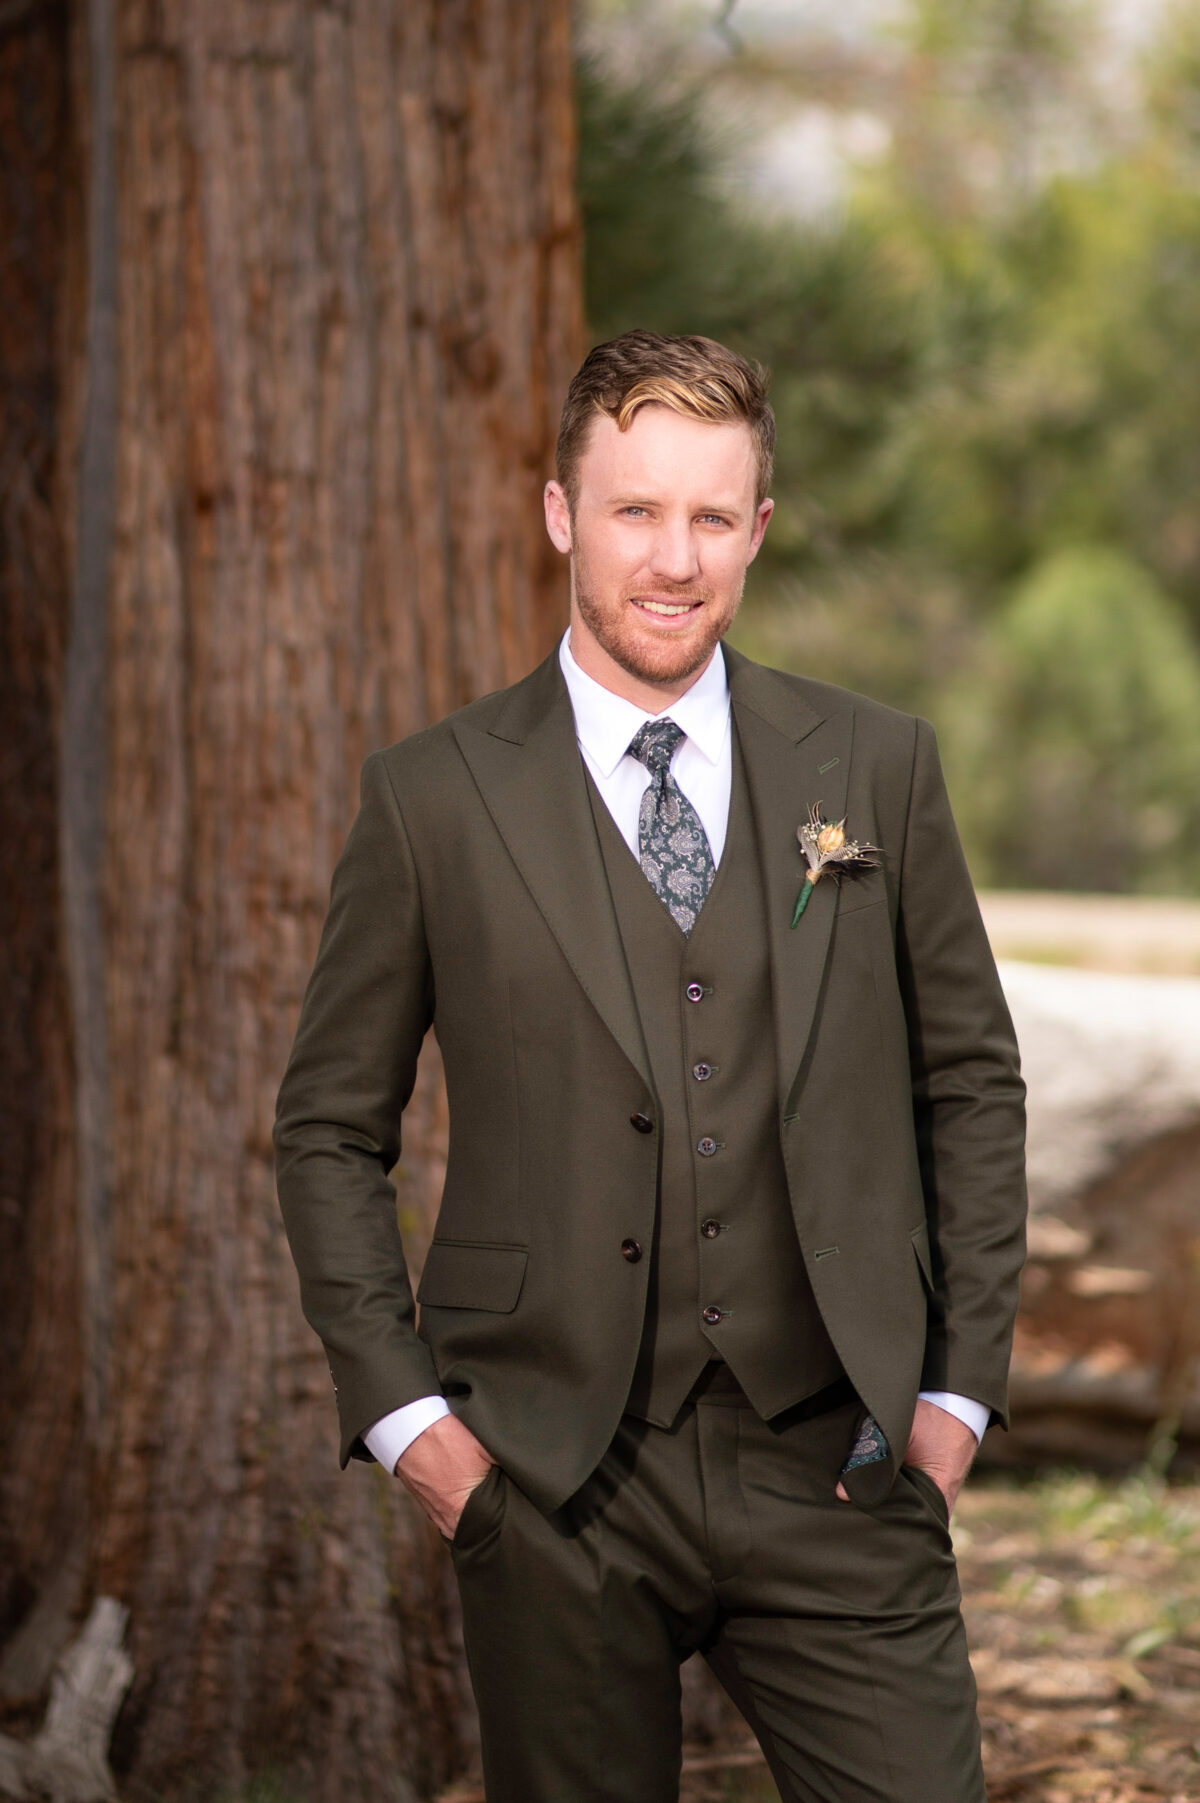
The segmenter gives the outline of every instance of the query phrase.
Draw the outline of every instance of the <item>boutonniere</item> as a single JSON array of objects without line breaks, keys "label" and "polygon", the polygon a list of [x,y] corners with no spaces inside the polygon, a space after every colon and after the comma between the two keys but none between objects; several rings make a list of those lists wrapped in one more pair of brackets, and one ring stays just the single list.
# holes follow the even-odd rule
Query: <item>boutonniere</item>
[{"label": "boutonniere", "polygon": [[844,818],[836,824],[822,821],[819,802],[810,809],[809,818],[797,829],[797,837],[808,867],[796,902],[791,924],[793,928],[797,925],[818,880],[827,870],[838,877],[851,870],[877,867],[879,859],[872,855],[881,849],[867,842],[860,843],[846,838]]}]

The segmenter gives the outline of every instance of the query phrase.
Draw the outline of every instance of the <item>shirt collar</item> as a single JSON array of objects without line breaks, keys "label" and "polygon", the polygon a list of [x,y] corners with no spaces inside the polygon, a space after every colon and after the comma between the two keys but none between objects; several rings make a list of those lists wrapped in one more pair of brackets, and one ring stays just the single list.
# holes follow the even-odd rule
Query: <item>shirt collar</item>
[{"label": "shirt collar", "polygon": [[673,719],[711,765],[718,764],[729,725],[730,705],[727,669],[720,644],[708,664],[684,695],[659,715],[649,715],[634,704],[613,693],[581,669],[570,651],[569,628],[560,642],[559,659],[573,709],[578,741],[603,776],[610,777],[639,728],[649,719]]}]

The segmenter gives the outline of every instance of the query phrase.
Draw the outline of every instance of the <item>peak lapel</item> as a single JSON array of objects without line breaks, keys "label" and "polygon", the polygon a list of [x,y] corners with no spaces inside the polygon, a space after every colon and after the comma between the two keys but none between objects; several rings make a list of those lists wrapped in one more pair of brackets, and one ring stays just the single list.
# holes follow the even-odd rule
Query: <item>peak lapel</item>
[{"label": "peak lapel", "polygon": [[796,928],[789,924],[806,869],[796,832],[812,805],[820,802],[825,819],[837,820],[844,814],[854,717],[849,708],[822,716],[773,671],[752,663],[726,647],[735,720],[743,755],[759,843],[768,924],[780,1093],[785,1115],[813,1026],[837,905],[838,885],[831,876],[820,879]]},{"label": "peak lapel", "polygon": [[571,706],[555,653],[510,692],[490,729],[460,721],[453,730],[489,813],[523,879],[579,983],[627,1057],[652,1091],[649,1063],[588,796]]}]

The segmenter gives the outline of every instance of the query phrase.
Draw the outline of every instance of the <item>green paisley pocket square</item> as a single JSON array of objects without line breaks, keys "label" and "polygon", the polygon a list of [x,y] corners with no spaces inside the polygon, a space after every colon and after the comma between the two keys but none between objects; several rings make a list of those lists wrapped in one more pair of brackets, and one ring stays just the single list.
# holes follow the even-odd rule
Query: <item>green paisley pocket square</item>
[{"label": "green paisley pocket square", "polygon": [[849,1456],[842,1467],[840,1475],[844,1477],[849,1472],[863,1466],[886,1460],[889,1456],[889,1447],[884,1435],[872,1414],[867,1413],[859,1427],[856,1439]]}]

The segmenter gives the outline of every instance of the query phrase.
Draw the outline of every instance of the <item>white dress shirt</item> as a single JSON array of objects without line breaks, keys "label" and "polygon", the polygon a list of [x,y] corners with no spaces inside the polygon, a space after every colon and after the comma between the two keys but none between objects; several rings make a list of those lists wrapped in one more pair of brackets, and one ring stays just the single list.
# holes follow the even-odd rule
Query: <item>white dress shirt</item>
[{"label": "white dress shirt", "polygon": [[626,753],[629,745],[647,719],[671,719],[686,735],[672,759],[671,774],[697,813],[707,835],[715,866],[719,865],[726,840],[732,780],[731,708],[725,661],[720,647],[684,695],[656,717],[613,693],[582,671],[570,653],[568,632],[560,643],[559,660],[574,712],[576,732],[582,756],[604,802],[635,858],[639,857],[639,813],[642,798],[652,779],[648,767]]},{"label": "white dress shirt", "polygon": [[[639,813],[642,796],[652,780],[648,768],[628,754],[627,747],[647,718],[672,719],[686,735],[672,760],[671,773],[698,815],[706,833],[715,865],[720,863],[726,839],[732,780],[731,708],[726,666],[721,646],[685,694],[655,717],[604,687],[580,668],[571,654],[569,629],[559,644],[559,660],[572,705],[581,754],[603,800],[635,858],[639,855]],[[389,1471],[414,1439],[436,1420],[450,1412],[442,1396],[430,1396],[393,1410],[361,1436],[371,1452]],[[990,1420],[990,1407],[972,1399],[941,1391],[923,1391],[920,1396],[962,1420],[980,1440]]]}]

